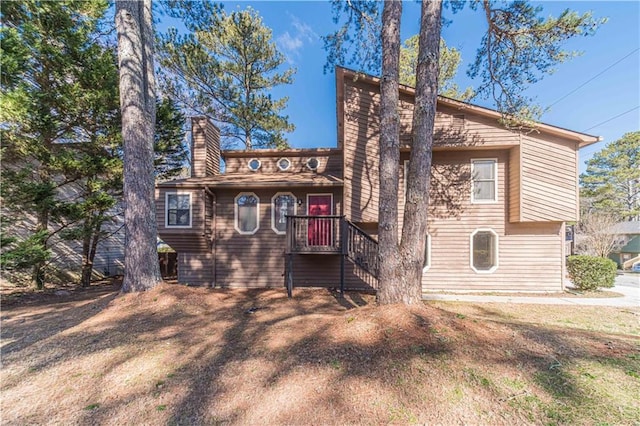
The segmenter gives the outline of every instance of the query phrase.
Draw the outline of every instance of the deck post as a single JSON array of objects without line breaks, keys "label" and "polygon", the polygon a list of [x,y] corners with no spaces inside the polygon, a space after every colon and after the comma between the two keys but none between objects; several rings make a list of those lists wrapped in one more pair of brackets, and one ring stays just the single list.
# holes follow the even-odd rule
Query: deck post
[{"label": "deck post", "polygon": [[345,275],[345,258],[348,252],[347,241],[348,232],[347,229],[347,225],[344,215],[340,219],[340,247],[341,251],[340,260],[340,292],[342,296],[344,295]]},{"label": "deck post", "polygon": [[293,254],[288,254],[287,257],[286,285],[288,298],[292,298],[293,282]]}]

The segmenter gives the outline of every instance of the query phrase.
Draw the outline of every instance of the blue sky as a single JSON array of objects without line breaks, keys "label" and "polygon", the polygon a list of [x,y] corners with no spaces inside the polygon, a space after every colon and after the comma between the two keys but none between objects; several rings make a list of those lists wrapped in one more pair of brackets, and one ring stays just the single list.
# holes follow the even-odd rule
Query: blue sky
[{"label": "blue sky", "polygon": [[[542,121],[557,126],[601,136],[604,141],[581,150],[580,159],[584,162],[608,143],[621,137],[624,133],[640,130],[640,1],[545,1],[533,3],[543,6],[543,15],[556,14],[567,8],[581,12],[592,11],[595,17],[608,17],[609,21],[599,29],[595,36],[575,38],[566,44],[567,49],[581,51],[582,55],[558,66],[557,71],[531,87],[529,91],[543,107],[552,106],[542,117]],[[335,73],[323,73],[326,56],[320,37],[333,31],[336,26],[332,20],[332,11],[328,1],[302,1],[280,2],[263,1],[259,2],[224,2],[226,12],[250,6],[259,12],[267,26],[273,29],[273,37],[281,51],[287,56],[289,65],[298,69],[292,86],[277,88],[272,94],[277,97],[289,96],[289,103],[286,112],[297,129],[288,136],[289,144],[294,147],[336,147]],[[473,60],[485,28],[482,15],[468,7],[454,15],[447,10],[444,15],[453,22],[443,29],[443,37],[449,45],[462,51],[462,62],[456,80],[460,87],[475,86],[466,74],[467,65]],[[407,0],[404,4],[402,28],[403,40],[419,31],[419,3]],[[475,99],[473,103],[489,107],[493,106],[489,100]]]}]

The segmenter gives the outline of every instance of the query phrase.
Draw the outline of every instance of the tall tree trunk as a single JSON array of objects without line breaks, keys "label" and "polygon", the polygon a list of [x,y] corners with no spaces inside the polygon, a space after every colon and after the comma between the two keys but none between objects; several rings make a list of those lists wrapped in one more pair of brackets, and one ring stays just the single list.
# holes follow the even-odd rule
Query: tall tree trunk
[{"label": "tall tree trunk", "polygon": [[402,8],[401,0],[387,0],[384,4],[383,12],[382,43],[382,70],[380,114],[380,162],[379,169],[380,183],[378,236],[379,240],[379,289],[377,295],[379,304],[387,304],[400,302],[404,299],[398,284],[401,276],[398,241],[398,184],[400,151],[399,146],[399,116],[398,112],[399,86],[400,27]]},{"label": "tall tree trunk", "polygon": [[434,125],[437,101],[439,49],[440,43],[442,0],[422,0],[421,23],[418,60],[416,74],[416,89],[413,122],[413,139],[407,181],[407,189],[400,252],[403,274],[401,285],[404,303],[418,303],[421,299],[421,283],[427,228]]},{"label": "tall tree trunk", "polygon": [[122,292],[144,291],[153,287],[161,281],[156,249],[157,227],[155,216],[154,192],[153,141],[155,122],[155,82],[153,64],[153,34],[151,8],[151,0],[133,1],[117,0],[115,21],[118,38],[119,70],[120,74],[120,96],[122,116],[122,130],[124,146],[125,256],[125,268]]}]

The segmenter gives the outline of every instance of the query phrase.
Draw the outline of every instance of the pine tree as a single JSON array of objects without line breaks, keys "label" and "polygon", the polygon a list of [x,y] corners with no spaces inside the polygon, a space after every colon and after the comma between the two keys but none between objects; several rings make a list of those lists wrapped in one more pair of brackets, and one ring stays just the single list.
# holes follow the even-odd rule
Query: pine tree
[{"label": "pine tree", "polygon": [[600,151],[595,154],[587,163],[587,170],[580,176],[581,190],[581,196],[589,200],[593,209],[597,211],[609,212],[620,220],[640,220],[640,131],[626,133],[621,139],[608,144]]},{"label": "pine tree", "polygon": [[164,92],[177,101],[186,111],[207,115],[219,125],[223,144],[228,147],[241,146],[247,149],[260,148],[279,148],[288,147],[284,134],[295,128],[281,112],[287,105],[288,98],[272,99],[270,92],[275,87],[293,82],[294,69],[280,70],[286,61],[284,55],[277,51],[270,29],[265,26],[257,13],[250,8],[228,14],[218,12],[213,8],[209,8],[209,19],[201,18],[195,23],[191,14],[186,14],[184,18],[192,32],[186,35],[180,35],[173,28],[159,40],[159,55]]},{"label": "pine tree", "polygon": [[[461,93],[458,86],[454,80],[456,75],[461,61],[461,55],[460,51],[453,47],[448,47],[444,39],[440,39],[440,53],[438,83],[438,94],[447,97],[464,101],[471,99],[475,93],[470,86]],[[419,35],[417,34],[404,41],[400,49],[400,83],[412,87],[416,87],[416,70],[418,57],[419,39]]]},{"label": "pine tree", "polygon": [[157,226],[155,217],[154,180],[153,168],[156,103],[153,44],[154,40],[151,0],[137,1],[117,0],[115,21],[118,38],[118,48],[123,147],[124,155],[125,257],[125,272],[122,289],[123,292],[145,291],[157,285],[161,280],[156,248]]},{"label": "pine tree", "polygon": [[83,127],[87,120],[85,108],[100,102],[105,90],[94,84],[96,79],[113,61],[111,54],[95,43],[100,24],[108,5],[106,1],[94,1],[24,2],[4,2],[0,4],[3,26],[0,33],[2,48],[2,126],[0,130],[3,143],[2,194],[5,208],[33,215],[36,223],[31,231],[19,245],[31,244],[33,251],[42,255],[31,257],[31,266],[22,261],[21,267],[32,266],[32,280],[41,289],[45,282],[45,269],[50,238],[68,225],[66,214],[73,209],[73,201],[61,198],[59,193],[78,179],[78,170],[74,169],[74,143],[87,140]]}]

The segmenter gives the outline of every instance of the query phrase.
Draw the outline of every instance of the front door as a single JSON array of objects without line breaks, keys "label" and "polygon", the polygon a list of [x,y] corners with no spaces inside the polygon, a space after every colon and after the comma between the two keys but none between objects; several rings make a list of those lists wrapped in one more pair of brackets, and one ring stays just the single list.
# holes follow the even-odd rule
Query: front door
[{"label": "front door", "polygon": [[[310,246],[328,246],[332,245],[332,221],[329,219],[309,219],[308,234],[308,242]],[[310,216],[328,216],[332,214],[332,194],[327,194],[325,195],[308,195],[307,206],[307,214]]]}]

